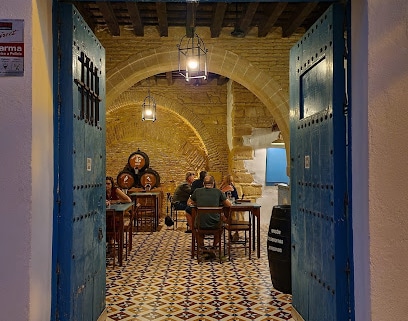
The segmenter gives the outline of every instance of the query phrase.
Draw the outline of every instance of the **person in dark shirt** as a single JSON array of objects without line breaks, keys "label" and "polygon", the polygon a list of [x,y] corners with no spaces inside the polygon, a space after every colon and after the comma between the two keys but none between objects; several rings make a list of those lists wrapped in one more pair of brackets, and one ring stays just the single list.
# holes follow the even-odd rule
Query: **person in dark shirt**
[{"label": "person in dark shirt", "polygon": [[194,180],[191,186],[191,194],[193,194],[193,193],[196,188],[200,188],[204,187],[204,178],[207,174],[207,172],[205,171],[201,171],[198,179]]},{"label": "person in dark shirt", "polygon": [[183,184],[178,185],[173,195],[172,201],[173,205],[176,210],[185,210],[187,206],[187,201],[189,198],[191,194],[191,186],[194,180],[195,173],[191,172],[187,172],[185,178],[185,182],[181,183]]},{"label": "person in dark shirt", "polygon": [[[208,174],[204,179],[204,188],[197,188],[194,192],[190,197],[187,204],[190,205],[194,205],[200,207],[206,207],[231,206],[230,201],[226,197],[224,193],[218,189],[214,188],[214,178]],[[195,222],[195,224],[199,224],[200,228],[205,229],[210,229],[217,228],[221,223],[221,218],[219,214],[208,214],[203,217],[199,222]],[[220,241],[220,235],[215,235],[214,237],[213,246],[216,246]],[[203,246],[203,240],[198,238],[197,239],[198,243]],[[193,224],[191,216],[190,217],[190,227]]]}]

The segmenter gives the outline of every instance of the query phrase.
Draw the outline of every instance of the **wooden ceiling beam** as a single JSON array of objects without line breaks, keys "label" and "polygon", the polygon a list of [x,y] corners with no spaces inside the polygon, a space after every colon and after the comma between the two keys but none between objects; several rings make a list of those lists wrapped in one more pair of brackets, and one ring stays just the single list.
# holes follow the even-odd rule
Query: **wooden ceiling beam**
[{"label": "wooden ceiling beam", "polygon": [[220,75],[217,79],[217,85],[221,86],[226,84],[229,80],[230,79],[224,76]]},{"label": "wooden ceiling beam", "polygon": [[196,15],[198,3],[196,2],[187,2],[187,7],[186,26],[186,33],[187,37],[194,37],[195,32],[196,20]]},{"label": "wooden ceiling beam", "polygon": [[303,8],[297,11],[296,16],[291,18],[289,24],[283,28],[282,33],[282,37],[287,38],[285,37],[290,37],[295,32],[297,28],[299,28],[303,22],[318,4],[319,3],[307,3],[303,5]]},{"label": "wooden ceiling beam", "polygon": [[249,30],[249,28],[251,24],[255,14],[259,5],[259,2],[250,2],[245,13],[240,22],[239,29],[243,31],[246,34]]},{"label": "wooden ceiling beam", "polygon": [[168,85],[172,85],[173,83],[173,76],[172,72],[166,72],[166,76],[167,82]]},{"label": "wooden ceiling beam", "polygon": [[144,35],[144,27],[141,19],[139,10],[138,6],[136,2],[126,2],[126,6],[131,20],[134,32],[135,35],[143,37]]},{"label": "wooden ceiling beam", "polygon": [[227,3],[225,2],[217,2],[215,10],[211,24],[210,29],[212,38],[218,38],[220,34],[222,29],[222,25],[227,7]]},{"label": "wooden ceiling beam", "polygon": [[167,10],[167,6],[166,2],[157,2],[156,5],[156,9],[158,18],[159,30],[160,37],[168,37],[168,29]]},{"label": "wooden ceiling beam", "polygon": [[120,36],[120,29],[119,24],[116,18],[114,11],[110,2],[98,2],[99,9],[101,12],[107,24],[107,26],[111,35],[116,36]]},{"label": "wooden ceiling beam", "polygon": [[281,3],[276,3],[273,8],[271,12],[268,16],[269,17],[267,21],[263,24],[258,26],[258,37],[266,37],[267,35],[271,30],[282,13],[286,7],[288,3],[287,2],[283,2]]}]

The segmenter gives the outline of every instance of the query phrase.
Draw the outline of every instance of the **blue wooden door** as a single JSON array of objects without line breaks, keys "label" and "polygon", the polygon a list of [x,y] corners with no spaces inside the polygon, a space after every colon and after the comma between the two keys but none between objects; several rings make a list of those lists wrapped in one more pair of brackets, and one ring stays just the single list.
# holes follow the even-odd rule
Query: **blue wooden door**
[{"label": "blue wooden door", "polygon": [[292,282],[293,308],[307,321],[341,321],[354,319],[352,280],[352,255],[351,220],[349,210],[348,188],[350,179],[348,167],[348,128],[346,67],[347,63],[347,29],[346,8],[339,4],[335,4],[312,26],[290,51],[290,86],[291,200],[292,230]]},{"label": "blue wooden door", "polygon": [[72,4],[58,3],[58,37],[57,52],[58,56],[56,70],[58,74],[56,84],[58,95],[56,121],[56,181],[56,221],[54,237],[55,270],[53,297],[53,320],[79,320],[88,321],[97,320],[105,308],[106,261],[105,242],[105,82],[105,50]]}]

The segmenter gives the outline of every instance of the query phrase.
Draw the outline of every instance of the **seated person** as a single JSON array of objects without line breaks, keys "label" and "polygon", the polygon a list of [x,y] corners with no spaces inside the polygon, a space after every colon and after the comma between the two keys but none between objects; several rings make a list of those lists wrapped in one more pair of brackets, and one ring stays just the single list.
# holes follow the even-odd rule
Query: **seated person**
[{"label": "seated person", "polygon": [[[185,182],[177,186],[177,187],[173,195],[172,202],[174,209],[179,210],[185,210],[186,212],[191,214],[191,210],[187,205],[187,201],[189,198],[191,194],[191,187],[194,180],[194,178],[195,174],[191,172],[187,172],[186,175]],[[187,228],[186,233],[191,233],[191,229]]]},{"label": "seated person", "polygon": [[[214,188],[214,178],[208,174],[204,179],[204,188],[197,188],[194,192],[190,197],[188,201],[188,205],[194,205],[198,207],[206,207],[231,206],[230,201],[226,198],[225,194],[218,189]],[[200,228],[205,229],[211,229],[218,228],[222,224],[220,214],[210,214],[203,217],[203,220],[200,220],[200,222],[195,222],[195,224],[199,224]],[[215,235],[214,240],[213,246],[217,246],[220,241],[220,235]],[[204,245],[203,244],[204,240],[198,237],[197,236],[197,241],[200,246]],[[187,218],[191,227],[193,223],[191,215],[187,215]]]},{"label": "seated person", "polygon": [[238,200],[238,194],[237,190],[234,185],[233,180],[233,176],[230,174],[226,174],[228,175],[225,175],[220,186],[220,190],[226,194],[224,195],[229,195],[236,200]]},{"label": "seated person", "polygon": [[191,187],[191,191],[190,195],[193,194],[193,193],[196,188],[200,188],[204,187],[204,182],[203,184],[204,178],[207,174],[207,172],[205,171],[201,171],[199,175],[199,178],[193,181]]},{"label": "seated person", "polygon": [[120,188],[116,187],[114,183],[114,179],[111,177],[106,177],[106,205],[109,206],[110,204],[119,203],[127,203],[131,202],[131,198],[123,192]]},{"label": "seated person", "polygon": [[[222,182],[220,186],[220,190],[225,193],[228,199],[229,198],[234,198],[232,199],[238,200],[239,199],[237,190],[235,186],[234,187],[233,176],[230,174],[226,174],[223,178]],[[244,218],[243,213],[238,213],[234,212],[234,215],[233,220],[237,221],[241,220],[244,221]],[[236,230],[232,238],[233,241],[238,241],[239,239],[239,234]]]},{"label": "seated person", "polygon": [[185,178],[185,182],[181,183],[183,184],[178,185],[173,195],[172,201],[173,205],[176,210],[185,210],[187,206],[187,200],[189,199],[191,192],[191,187],[192,183],[194,180],[194,176],[195,174],[191,172],[187,172]]}]

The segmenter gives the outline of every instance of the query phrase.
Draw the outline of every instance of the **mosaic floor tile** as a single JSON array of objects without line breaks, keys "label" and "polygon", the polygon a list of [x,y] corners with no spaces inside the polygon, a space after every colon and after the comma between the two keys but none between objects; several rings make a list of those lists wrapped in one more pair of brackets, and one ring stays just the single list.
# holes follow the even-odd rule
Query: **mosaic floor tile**
[{"label": "mosaic floor tile", "polygon": [[235,251],[233,259],[221,263],[214,261],[197,262],[196,258],[191,259],[191,234],[184,233],[185,227],[181,226],[176,230],[162,228],[156,233],[135,233],[133,239],[133,249],[122,267],[112,268],[112,265],[107,265],[106,290],[107,321],[120,321],[181,320],[198,321],[231,320],[241,321],[254,320],[286,321],[291,320],[291,296],[274,289],[271,282],[266,245],[268,226],[261,226],[261,258],[256,258],[253,252],[251,259],[242,251]]}]

